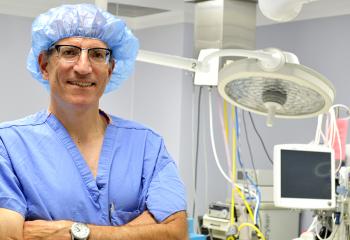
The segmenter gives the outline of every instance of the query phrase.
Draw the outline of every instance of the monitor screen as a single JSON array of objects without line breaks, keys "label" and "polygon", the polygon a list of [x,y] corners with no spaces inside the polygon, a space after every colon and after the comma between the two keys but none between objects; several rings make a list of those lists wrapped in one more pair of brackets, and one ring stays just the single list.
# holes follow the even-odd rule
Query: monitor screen
[{"label": "monitor screen", "polygon": [[321,209],[334,207],[335,201],[334,157],[333,150],[325,146],[313,145],[291,144],[289,145],[276,145],[274,151],[274,171],[275,203],[277,206],[294,208],[302,208]]}]

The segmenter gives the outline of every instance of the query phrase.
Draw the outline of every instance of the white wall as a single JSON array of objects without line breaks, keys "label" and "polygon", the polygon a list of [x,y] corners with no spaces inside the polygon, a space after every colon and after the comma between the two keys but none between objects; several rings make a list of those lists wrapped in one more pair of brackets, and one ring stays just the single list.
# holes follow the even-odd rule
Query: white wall
[{"label": "white wall", "polygon": [[0,28],[1,34],[0,41],[1,55],[0,60],[1,80],[0,95],[1,99],[0,104],[1,108],[0,115],[0,121],[10,120],[24,116],[44,108],[47,104],[48,95],[44,89],[34,80],[33,81],[29,73],[26,69],[26,57],[30,47],[31,31],[31,19],[22,17],[16,17],[4,15],[0,15]]},{"label": "white wall", "polygon": [[[183,101],[182,94],[185,90],[191,92],[191,89],[184,89],[183,71],[177,69],[164,67],[152,64],[138,62],[136,66],[135,76],[133,112],[133,119],[143,123],[151,127],[165,137],[167,147],[175,159],[179,159],[180,152],[181,118],[181,105]],[[135,35],[139,38],[141,49],[169,54],[176,55],[184,55],[184,38],[185,24],[177,24],[173,25],[153,28],[149,28],[142,30],[135,31]]]}]

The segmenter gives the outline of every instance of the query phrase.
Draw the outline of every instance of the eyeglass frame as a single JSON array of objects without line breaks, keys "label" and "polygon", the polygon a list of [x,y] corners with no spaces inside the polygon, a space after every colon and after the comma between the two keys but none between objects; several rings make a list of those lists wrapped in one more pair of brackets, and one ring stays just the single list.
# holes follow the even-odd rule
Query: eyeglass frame
[{"label": "eyeglass frame", "polygon": [[97,47],[91,48],[82,48],[74,45],[62,44],[55,44],[48,48],[47,52],[49,53],[54,49],[57,51],[59,59],[61,59],[60,55],[59,55],[61,46],[62,47],[72,47],[80,50],[79,54],[77,59],[73,61],[70,61],[66,59],[63,60],[70,63],[74,63],[78,62],[81,55],[82,51],[87,51],[89,61],[92,63],[102,64],[102,61],[101,63],[91,60],[89,55],[89,51],[92,50],[99,49],[106,50],[107,56],[106,54],[106,59],[104,63],[106,63],[111,62],[113,58],[112,55],[112,49],[108,48]]}]

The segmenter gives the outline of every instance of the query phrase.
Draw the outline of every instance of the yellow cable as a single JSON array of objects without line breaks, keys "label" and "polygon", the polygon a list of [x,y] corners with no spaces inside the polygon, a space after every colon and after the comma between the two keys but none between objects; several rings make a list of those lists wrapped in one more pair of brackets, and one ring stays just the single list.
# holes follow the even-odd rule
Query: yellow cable
[{"label": "yellow cable", "polygon": [[[232,187],[231,202],[231,223],[233,226],[234,222],[234,198],[235,190],[237,191],[244,203],[246,207],[252,222],[254,222],[254,216],[252,212],[251,208],[249,204],[246,200],[244,195],[241,191],[237,186],[233,185]],[[236,131],[235,127],[236,125],[235,124],[232,128],[232,181],[235,185],[236,181],[236,162],[237,142]],[[257,232],[258,236],[262,238],[262,240],[266,240],[263,234],[262,233],[254,224],[250,223],[242,223],[238,228],[238,236],[242,228],[246,227],[250,227],[252,228]],[[232,122],[235,123],[237,117],[235,113],[235,108],[232,104],[231,114],[232,112]],[[228,129],[225,129],[227,133],[228,133]]]},{"label": "yellow cable", "polygon": [[[227,143],[229,143],[229,136],[228,117],[228,105],[226,101],[224,99],[223,101],[224,108],[223,112],[224,116],[223,115],[224,120],[225,136]],[[231,186],[231,199],[230,216],[230,222],[232,226],[235,222],[235,217],[234,219],[235,211],[234,206],[235,202],[234,195],[234,188],[235,187]],[[231,179],[233,183],[235,183],[233,173],[232,171],[232,175]]]},{"label": "yellow cable", "polygon": [[266,240],[265,237],[261,231],[254,225],[250,223],[242,223],[238,228],[238,236],[240,232],[244,227],[249,227],[253,228],[257,233],[259,238],[260,237],[262,240]]},{"label": "yellow cable", "polygon": [[[231,111],[232,118],[232,122],[235,126],[232,126],[232,181],[234,185],[236,183],[236,161],[237,145],[237,141],[235,125],[235,121],[237,121],[234,106],[232,106]],[[251,208],[249,204],[246,200],[244,195],[241,191],[237,186],[233,185],[232,184],[231,199],[231,224],[232,226],[235,222],[234,215],[234,210],[235,200],[234,196],[235,194],[235,190],[237,191],[244,203],[246,207],[252,222],[254,222],[254,216],[252,212]],[[238,228],[238,236],[242,228],[247,227],[251,227],[257,232],[258,236],[262,238],[262,240],[265,240],[265,238],[261,231],[253,224],[249,223],[242,223]],[[227,136],[227,140],[228,138],[228,126],[226,119],[225,121],[225,128]],[[225,106],[225,114],[227,114],[227,110],[226,109],[227,105],[226,101],[224,102]],[[225,120],[226,118],[227,120],[227,115],[225,115]]]},{"label": "yellow cable", "polygon": [[[235,125],[236,117],[235,112],[235,108],[232,104],[231,114],[232,112],[232,123],[234,124],[232,128],[232,175],[233,183],[236,183],[236,162],[237,144],[236,132]],[[233,189],[236,187],[232,186]]]},{"label": "yellow cable", "polygon": [[231,225],[234,225],[235,221],[234,212],[235,211],[234,206],[235,203],[234,198],[234,189],[232,186],[231,193],[231,209],[230,214],[231,212],[230,221]]},{"label": "yellow cable", "polygon": [[[233,123],[232,130],[232,180],[233,184],[237,181],[236,180],[236,131],[234,123],[235,123],[236,118],[235,114],[234,107],[233,105],[231,109],[232,123]],[[232,226],[235,222],[234,221],[234,210],[235,198],[234,200],[235,192],[235,188],[232,184],[231,195],[231,224]]]},{"label": "yellow cable", "polygon": [[[228,144],[229,142],[229,136],[228,119],[228,113],[227,108],[228,110],[228,105],[226,101],[224,100],[223,99],[224,109],[223,113],[224,115],[224,119],[225,137]],[[233,225],[235,221],[234,215],[235,211],[234,206],[234,189],[235,188],[231,187],[231,199],[230,216],[230,221],[231,225]],[[231,178],[232,182],[233,180],[233,175]]]},{"label": "yellow cable", "polygon": [[225,136],[225,137],[227,141],[228,144],[229,142],[229,135],[228,122],[228,118],[227,103],[224,99],[223,101],[224,109],[223,108],[224,120]]},{"label": "yellow cable", "polygon": [[252,221],[253,223],[254,221],[254,216],[252,212],[252,210],[249,204],[246,200],[244,195],[238,187],[236,187],[236,190],[240,196],[244,203],[246,207],[250,217]]}]

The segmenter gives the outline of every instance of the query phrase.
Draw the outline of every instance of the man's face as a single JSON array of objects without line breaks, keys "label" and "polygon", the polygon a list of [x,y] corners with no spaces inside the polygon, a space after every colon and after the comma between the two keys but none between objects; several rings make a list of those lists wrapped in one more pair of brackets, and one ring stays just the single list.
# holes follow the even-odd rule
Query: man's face
[{"label": "man's face", "polygon": [[[97,63],[91,60],[88,55],[88,51],[83,50],[76,61],[67,61],[62,54],[60,58],[57,50],[54,48],[46,60],[39,60],[45,63],[44,64],[40,63],[44,79],[48,80],[50,84],[51,96],[51,104],[56,104],[63,105],[68,104],[80,107],[98,106],[98,102],[104,91],[114,67],[114,62],[107,62]],[[54,45],[69,45],[79,47],[84,49],[95,48],[107,48],[106,44],[99,40],[86,38],[70,37],[59,41]],[[70,52],[68,51],[62,53],[69,56]]]}]

